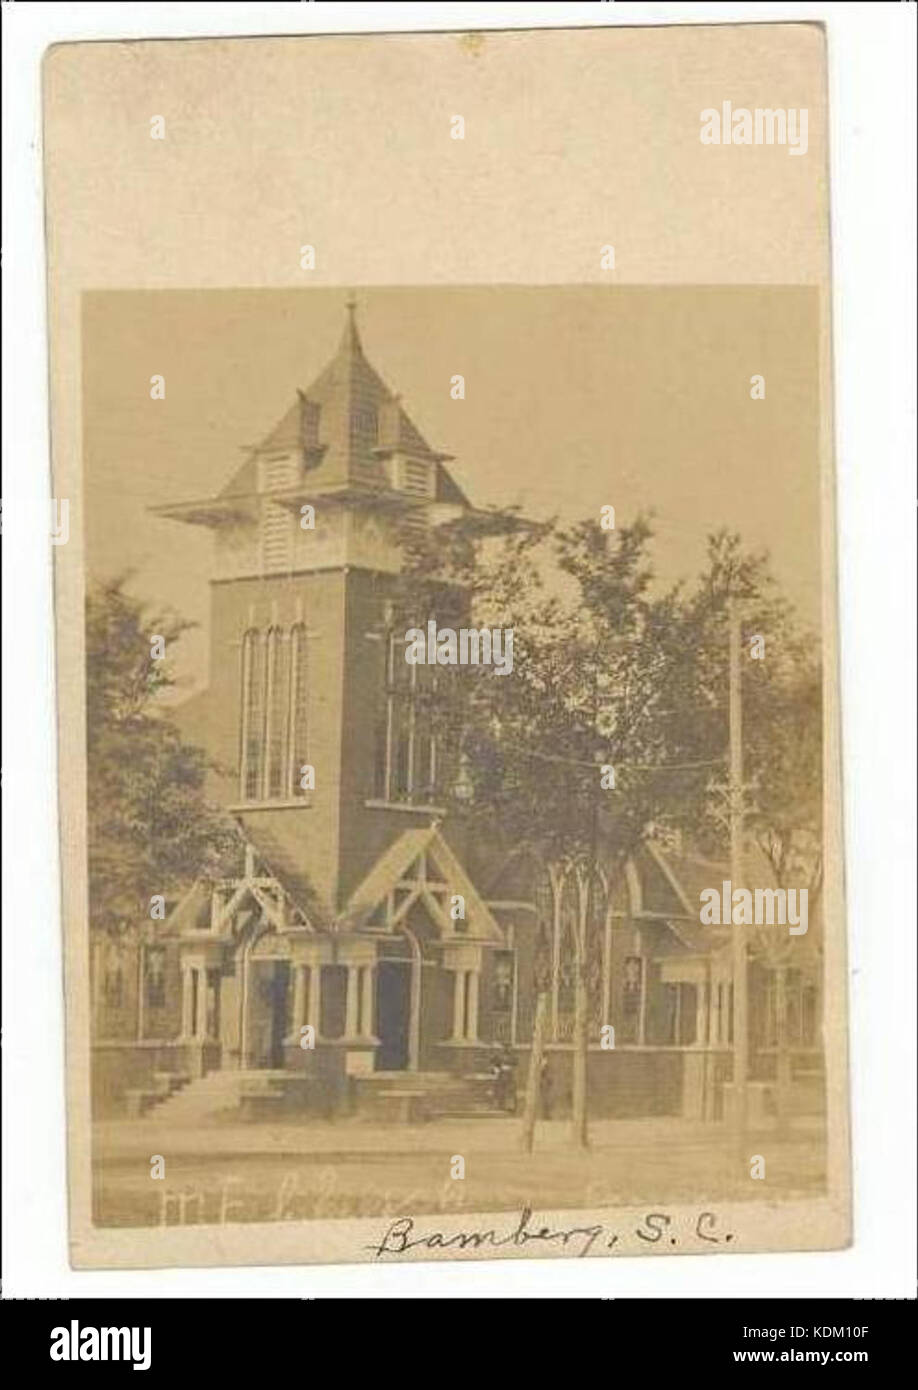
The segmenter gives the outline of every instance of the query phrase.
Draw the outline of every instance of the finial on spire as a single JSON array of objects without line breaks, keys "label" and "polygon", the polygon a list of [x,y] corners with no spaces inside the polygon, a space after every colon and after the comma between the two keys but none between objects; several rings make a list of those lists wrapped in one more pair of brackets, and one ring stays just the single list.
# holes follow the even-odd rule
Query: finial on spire
[{"label": "finial on spire", "polygon": [[361,351],[361,345],[356,320],[356,314],[358,303],[355,295],[351,293],[345,301],[345,305],[348,317],[343,337],[343,345],[352,350]]}]

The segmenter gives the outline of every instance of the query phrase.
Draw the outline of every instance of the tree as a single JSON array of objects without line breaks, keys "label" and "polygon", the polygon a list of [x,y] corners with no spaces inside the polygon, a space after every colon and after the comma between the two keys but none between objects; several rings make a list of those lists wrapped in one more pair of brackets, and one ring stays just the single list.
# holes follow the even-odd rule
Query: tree
[{"label": "tree", "polygon": [[[596,976],[597,898],[600,870],[614,883],[621,880],[626,862],[649,835],[668,828],[685,829],[702,848],[723,848],[723,828],[716,818],[718,778],[722,779],[727,741],[727,608],[730,597],[742,596],[749,632],[765,638],[767,661],[750,660],[746,685],[746,767],[762,798],[756,829],[788,836],[790,824],[803,825],[813,808],[795,802],[790,783],[797,729],[788,712],[803,716],[798,676],[807,641],[795,631],[791,609],[777,591],[764,555],[746,553],[738,536],[722,531],[710,537],[707,566],[690,590],[681,585],[659,591],[650,561],[651,521],[646,516],[609,533],[590,520],[564,529],[550,522],[534,528],[505,513],[461,519],[412,543],[402,581],[405,610],[414,626],[420,608],[514,630],[513,678],[441,668],[429,696],[440,731],[463,766],[464,809],[493,843],[529,853],[550,868],[557,882],[563,868],[574,875],[579,891],[575,944],[572,1094],[572,1138],[579,1147],[587,1144],[586,1067]],[[524,1111],[523,1146],[531,1147],[539,1072],[538,1047],[548,1012],[545,968],[536,982],[536,1030]],[[782,785],[771,775],[779,758],[786,770]]]},{"label": "tree", "polygon": [[[680,591],[654,594],[647,552],[652,533],[648,520],[642,518],[610,535],[590,521],[568,528],[511,536],[492,561],[485,588],[495,621],[514,630],[514,679],[487,677],[472,684],[476,695],[463,708],[463,742],[473,785],[472,808],[514,846],[530,849],[556,870],[564,866],[575,882],[572,1104],[572,1138],[579,1147],[587,1145],[587,1063],[592,1001],[597,998],[601,871],[615,881],[651,826],[665,817],[675,794],[685,800],[703,795],[705,774],[694,766],[675,773],[670,765],[688,739],[679,735],[680,690],[677,678],[682,666]],[[534,550],[549,539],[560,581],[549,599]],[[536,1104],[527,1094],[524,1146]],[[537,1019],[544,1019],[544,999],[537,999]],[[539,1070],[534,1056],[529,1074],[537,1079]]]},{"label": "tree", "polygon": [[185,742],[162,702],[162,694],[175,684],[167,657],[155,658],[152,638],[162,637],[166,654],[191,624],[170,613],[152,613],[125,589],[130,576],[120,575],[93,585],[88,592],[86,617],[89,902],[91,931],[118,939],[148,923],[152,895],[175,896],[202,874],[220,876],[238,853],[238,834],[233,824],[206,799],[204,790],[209,761],[204,751]]}]

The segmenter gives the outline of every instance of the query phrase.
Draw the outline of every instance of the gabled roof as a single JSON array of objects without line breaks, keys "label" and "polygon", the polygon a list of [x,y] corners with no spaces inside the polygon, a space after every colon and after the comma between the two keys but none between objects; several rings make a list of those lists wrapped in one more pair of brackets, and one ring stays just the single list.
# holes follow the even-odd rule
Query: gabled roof
[{"label": "gabled roof", "polygon": [[297,929],[311,932],[327,930],[327,923],[315,913],[315,898],[298,880],[293,880],[274,864],[269,863],[260,849],[247,837],[251,859],[245,870],[233,878],[214,882],[200,878],[178,903],[164,923],[165,934],[170,937],[192,936],[203,941],[229,937],[237,914],[244,906],[262,912],[275,930]]},{"label": "gabled roof", "polygon": [[[503,932],[460,862],[435,826],[405,831],[386,850],[351,896],[345,912],[346,926],[360,930],[368,928],[378,909],[387,907],[391,895],[394,908],[393,918],[381,924],[378,930],[391,930],[417,900],[426,907],[442,939],[481,941],[504,944]],[[465,900],[466,917],[460,925],[449,914],[449,897],[460,894]]]},{"label": "gabled roof", "polygon": [[270,812],[270,820],[258,810],[233,812],[246,841],[250,844],[269,875],[274,877],[292,901],[317,931],[332,930],[333,914],[330,906],[319,898],[302,863],[302,825],[298,810]]}]

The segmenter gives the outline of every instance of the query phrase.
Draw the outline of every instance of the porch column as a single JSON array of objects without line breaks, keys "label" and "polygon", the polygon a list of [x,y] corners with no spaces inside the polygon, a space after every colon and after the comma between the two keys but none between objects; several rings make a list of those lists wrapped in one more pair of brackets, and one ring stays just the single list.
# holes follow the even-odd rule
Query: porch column
[{"label": "porch column", "polygon": [[309,967],[309,984],[306,1022],[312,1026],[317,1040],[320,1032],[321,1004],[321,973],[322,967],[318,962]]},{"label": "porch column", "polygon": [[247,1070],[251,1064],[250,1036],[251,1004],[250,1000],[251,982],[250,952],[252,943],[251,939],[242,947],[242,974],[240,1004],[240,1070]]},{"label": "porch column", "polygon": [[181,1036],[187,1040],[193,1036],[194,1022],[192,1015],[193,996],[192,973],[192,967],[183,964],[182,973],[182,1013]]},{"label": "porch column", "polygon": [[464,1038],[465,1030],[465,971],[457,968],[454,973],[454,1008],[453,1031],[452,1036],[454,1041],[459,1041]]},{"label": "porch column", "polygon": [[422,974],[423,965],[421,951],[415,938],[409,936],[412,946],[411,983],[410,987],[411,995],[409,1030],[409,1069],[416,1072],[420,1066],[420,1038]]},{"label": "porch column", "polygon": [[701,981],[696,986],[696,1018],[695,1043],[699,1046],[705,1045],[707,1041],[706,1031],[707,1009],[707,993],[708,987],[705,981]]},{"label": "porch column", "polygon": [[643,954],[642,947],[642,941],[639,931],[635,928],[634,937],[634,953],[640,961],[640,981],[638,1027],[638,1043],[642,1046],[646,1044],[648,990],[649,980],[650,959]]},{"label": "porch column", "polygon": [[195,1004],[194,1035],[196,1039],[203,1039],[206,1034],[207,983],[206,978],[206,970],[198,966],[195,971],[197,982],[195,992]]},{"label": "porch column", "polygon": [[361,1034],[366,1037],[372,1036],[374,1031],[374,1024],[373,1015],[375,972],[373,965],[366,965],[363,969],[361,1019]]},{"label": "porch column", "polygon": [[478,1015],[480,974],[478,970],[473,969],[468,972],[468,1007],[466,1036],[468,1041],[478,1041]]},{"label": "porch column", "polygon": [[292,1011],[292,1022],[291,1033],[298,1040],[300,1036],[300,1026],[306,1022],[305,1014],[306,1004],[306,969],[304,965],[296,964],[294,968],[294,989]]},{"label": "porch column", "polygon": [[346,1038],[355,1038],[358,1034],[359,1012],[359,980],[358,967],[354,965],[348,965],[347,971],[346,1015],[345,1032]]},{"label": "porch column", "polygon": [[[722,982],[718,981],[716,988],[716,1001],[714,1005],[713,1032],[713,1040],[718,1044],[723,1043],[722,1026],[722,1015],[723,987]],[[712,984],[712,991],[714,987]]]}]

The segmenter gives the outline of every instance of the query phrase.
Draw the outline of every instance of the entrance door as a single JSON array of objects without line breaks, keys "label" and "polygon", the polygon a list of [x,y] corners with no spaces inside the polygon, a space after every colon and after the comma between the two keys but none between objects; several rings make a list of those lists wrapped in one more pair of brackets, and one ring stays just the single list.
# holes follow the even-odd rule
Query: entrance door
[{"label": "entrance door", "polygon": [[284,1062],[283,1044],[286,1033],[290,972],[289,961],[256,961],[256,974],[258,978],[258,1007],[254,1021],[255,1035],[253,1040],[254,1064],[256,1068],[282,1069]]},{"label": "entrance door", "polygon": [[407,1069],[409,1062],[409,1045],[411,994],[411,961],[380,960],[377,965],[376,1030],[381,1043],[376,1051],[375,1068],[384,1071]]}]

